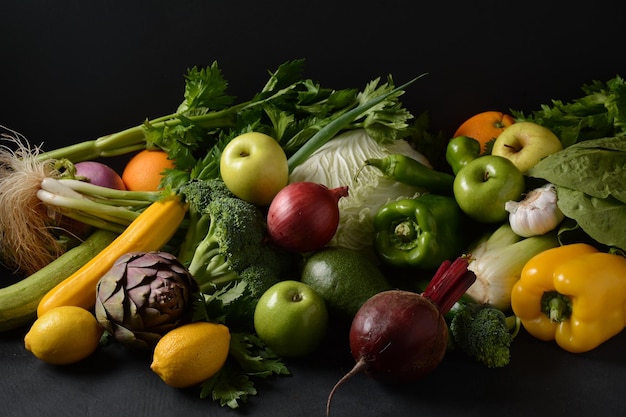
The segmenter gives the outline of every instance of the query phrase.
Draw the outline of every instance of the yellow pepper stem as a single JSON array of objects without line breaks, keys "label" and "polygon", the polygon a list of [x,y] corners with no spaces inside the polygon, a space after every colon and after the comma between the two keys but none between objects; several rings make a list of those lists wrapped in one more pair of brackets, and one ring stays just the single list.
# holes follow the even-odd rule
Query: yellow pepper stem
[{"label": "yellow pepper stem", "polygon": [[571,316],[572,310],[571,301],[569,297],[554,291],[548,291],[543,294],[541,302],[542,310],[549,318],[552,322],[561,322],[566,320]]}]

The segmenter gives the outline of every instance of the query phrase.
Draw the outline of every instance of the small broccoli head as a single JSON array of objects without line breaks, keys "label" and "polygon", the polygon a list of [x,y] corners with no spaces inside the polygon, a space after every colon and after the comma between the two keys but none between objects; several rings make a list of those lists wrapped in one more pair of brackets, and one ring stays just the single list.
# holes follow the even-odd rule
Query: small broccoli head
[{"label": "small broccoli head", "polygon": [[271,245],[268,238],[265,215],[257,206],[238,198],[224,197],[214,199],[205,208],[202,214],[210,217],[210,225],[203,240],[197,245],[188,269],[204,292],[211,292],[235,280],[246,280],[253,296],[259,296],[269,287],[280,280],[284,265],[279,250]]},{"label": "small broccoli head", "polygon": [[256,264],[247,268],[240,273],[240,278],[246,283],[252,297],[259,299],[258,298],[273,285],[280,281],[280,272],[270,265]]},{"label": "small broccoli head", "polygon": [[185,201],[189,204],[187,230],[183,239],[178,255],[178,259],[185,265],[189,265],[195,252],[197,247],[205,237],[210,226],[211,220],[210,215],[205,213],[206,207],[214,200],[220,198],[235,198],[220,178],[205,180],[193,180],[186,183],[180,187],[180,192],[184,197]]},{"label": "small broccoli head", "polygon": [[266,237],[266,226],[264,214],[254,205],[238,198],[219,198],[212,201],[206,208],[205,213],[210,215],[212,225],[209,232],[220,249],[220,253],[228,260],[231,269],[241,271],[247,267],[256,263],[260,257],[260,252],[265,243]]},{"label": "small broccoli head", "polygon": [[200,212],[204,211],[210,202],[218,198],[226,197],[231,198],[235,197],[220,178],[214,178],[216,179],[202,180],[193,180],[188,182],[181,187],[180,192],[184,196],[186,201],[190,204],[190,208]]},{"label": "small broccoli head", "polygon": [[513,338],[507,323],[505,314],[500,310],[492,306],[468,303],[455,314],[450,323],[450,330],[455,346],[478,361],[491,368],[507,366],[510,361],[510,348]]}]

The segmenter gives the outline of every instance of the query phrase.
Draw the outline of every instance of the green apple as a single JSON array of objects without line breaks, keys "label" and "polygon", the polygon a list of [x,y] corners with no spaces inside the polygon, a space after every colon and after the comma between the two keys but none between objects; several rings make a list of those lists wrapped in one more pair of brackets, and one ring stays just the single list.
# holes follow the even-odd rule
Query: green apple
[{"label": "green apple", "polygon": [[523,121],[515,123],[503,130],[494,142],[491,154],[510,159],[523,174],[545,157],[562,149],[562,144],[558,137],[549,129],[536,123]]},{"label": "green apple", "polygon": [[220,172],[225,184],[232,193],[244,200],[259,206],[268,206],[274,197],[288,182],[289,171],[286,154],[277,141],[270,136],[257,132],[249,132],[236,137],[229,142],[223,150],[220,160]]},{"label": "green apple", "polygon": [[454,196],[459,206],[470,218],[483,223],[495,223],[505,221],[508,217],[508,213],[505,209],[506,201],[518,201],[525,190],[525,179],[522,173],[509,159],[494,155],[486,155],[474,159],[462,168],[456,175],[453,186]]},{"label": "green apple", "polygon": [[328,324],[328,311],[324,300],[318,292],[308,285],[300,281],[287,280],[276,283],[261,295],[254,312],[254,327],[257,334],[273,351],[284,357],[301,357],[313,353],[320,345],[327,332]]}]

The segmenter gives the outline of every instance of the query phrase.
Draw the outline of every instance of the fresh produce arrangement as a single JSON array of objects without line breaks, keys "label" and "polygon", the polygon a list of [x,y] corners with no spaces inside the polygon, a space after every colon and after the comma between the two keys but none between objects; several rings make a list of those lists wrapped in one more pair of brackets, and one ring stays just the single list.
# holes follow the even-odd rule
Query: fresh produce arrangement
[{"label": "fresh produce arrangement", "polygon": [[[172,388],[198,387],[200,397],[209,398],[223,407],[237,409],[258,392],[254,381],[290,374],[288,360],[313,355],[325,341],[332,325],[343,331],[338,348],[350,351],[356,365],[330,389],[326,412],[330,416],[333,393],[360,371],[383,384],[404,384],[427,377],[453,352],[492,369],[509,365],[516,334],[522,330],[573,354],[592,350],[624,330],[626,271],[626,82],[620,77],[583,86],[581,96],[569,102],[554,100],[532,112],[487,110],[460,122],[455,134],[433,133],[426,114],[413,115],[400,98],[415,82],[428,82],[425,73],[397,86],[392,76],[374,79],[362,88],[333,89],[302,77],[304,60],[292,60],[271,71],[266,85],[246,102],[228,95],[228,84],[216,62],[207,67],[187,70],[183,100],[173,112],[112,134],[54,149],[33,145],[16,131],[6,129],[0,147],[0,258],[20,279],[0,288],[0,332],[25,328],[24,348],[46,363],[57,365],[76,363],[113,343],[151,356],[147,366]],[[108,161],[125,161],[119,173]]]}]

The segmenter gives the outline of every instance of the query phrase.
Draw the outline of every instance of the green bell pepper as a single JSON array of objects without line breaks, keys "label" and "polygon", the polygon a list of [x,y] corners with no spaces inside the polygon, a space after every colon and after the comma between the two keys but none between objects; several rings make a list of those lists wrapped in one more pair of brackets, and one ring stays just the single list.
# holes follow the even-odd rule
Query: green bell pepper
[{"label": "green bell pepper", "polygon": [[389,265],[399,267],[412,267],[422,269],[435,269],[445,260],[455,258],[462,249],[462,240],[460,236],[461,211],[453,197],[431,194],[425,194],[415,198],[392,201],[382,206],[375,215],[373,220],[375,232],[375,250],[383,262]]},{"label": "green bell pepper", "polygon": [[471,161],[477,158],[481,152],[481,146],[479,142],[471,137],[463,136],[459,136],[450,140],[447,145],[445,157],[452,170],[455,175],[466,165]]}]

